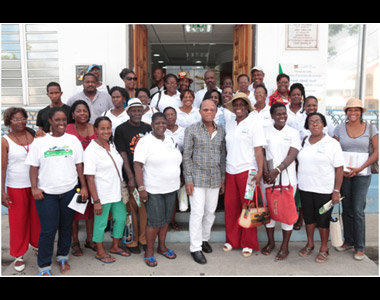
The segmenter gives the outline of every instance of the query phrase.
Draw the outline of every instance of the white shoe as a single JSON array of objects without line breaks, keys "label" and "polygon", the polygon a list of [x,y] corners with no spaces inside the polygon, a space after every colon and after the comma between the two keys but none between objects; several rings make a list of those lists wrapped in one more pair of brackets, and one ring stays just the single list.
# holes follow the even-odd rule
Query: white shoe
[{"label": "white shoe", "polygon": [[254,251],[250,248],[245,247],[244,249],[243,247],[242,254],[244,257],[250,257],[252,255],[252,251]]},{"label": "white shoe", "polygon": [[362,255],[357,253],[358,252],[355,252],[354,257],[354,259],[358,261],[362,261],[364,258],[365,257],[364,252]]},{"label": "white shoe", "polygon": [[[21,257],[16,257],[16,258],[13,264],[14,264],[14,269],[19,272],[23,271],[25,268],[25,264],[23,258],[23,256],[19,256]],[[15,264],[18,262],[22,262],[22,264],[16,266]]]},{"label": "white shoe", "polygon": [[226,252],[228,252],[232,250],[232,248],[231,244],[227,243],[225,243],[223,247],[223,250]]}]

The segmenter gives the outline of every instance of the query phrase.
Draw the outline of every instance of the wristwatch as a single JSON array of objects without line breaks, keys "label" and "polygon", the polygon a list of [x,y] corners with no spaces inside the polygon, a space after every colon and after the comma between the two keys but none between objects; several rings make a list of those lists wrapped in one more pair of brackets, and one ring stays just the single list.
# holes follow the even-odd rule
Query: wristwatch
[{"label": "wristwatch", "polygon": [[340,190],[336,189],[332,190],[337,193],[340,193]]},{"label": "wristwatch", "polygon": [[100,203],[100,199],[95,200],[94,201],[93,200],[94,204],[96,204]]},{"label": "wristwatch", "polygon": [[145,191],[145,189],[146,191],[145,186],[139,186],[138,189],[138,191]]}]

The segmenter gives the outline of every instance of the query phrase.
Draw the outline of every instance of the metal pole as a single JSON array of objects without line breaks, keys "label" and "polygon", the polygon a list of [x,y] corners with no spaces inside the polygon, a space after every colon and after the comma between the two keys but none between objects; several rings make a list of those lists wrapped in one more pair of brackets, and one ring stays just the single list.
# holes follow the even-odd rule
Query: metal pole
[{"label": "metal pole", "polygon": [[366,69],[366,53],[367,33],[367,29],[365,24],[362,25],[361,36],[361,44],[358,46],[361,47],[360,71],[360,74],[359,97],[362,101],[364,106],[365,106],[365,99]]}]

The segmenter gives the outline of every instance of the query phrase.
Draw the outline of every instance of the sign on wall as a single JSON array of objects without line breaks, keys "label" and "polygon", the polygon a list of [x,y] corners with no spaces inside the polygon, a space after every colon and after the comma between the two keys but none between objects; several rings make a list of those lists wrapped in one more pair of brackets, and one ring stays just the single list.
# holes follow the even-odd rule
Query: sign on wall
[{"label": "sign on wall", "polygon": [[290,24],[286,26],[286,50],[318,50],[318,24]]}]

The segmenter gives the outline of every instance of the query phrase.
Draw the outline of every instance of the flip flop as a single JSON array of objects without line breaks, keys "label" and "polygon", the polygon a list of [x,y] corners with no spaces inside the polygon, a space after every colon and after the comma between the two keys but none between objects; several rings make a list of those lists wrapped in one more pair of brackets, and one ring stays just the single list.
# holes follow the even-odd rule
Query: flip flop
[{"label": "flip flop", "polygon": [[70,272],[71,269],[67,259],[61,259],[63,260],[59,260],[58,262],[60,266],[60,271],[62,274],[66,274]]},{"label": "flip flop", "polygon": [[157,266],[157,262],[154,256],[150,256],[152,257],[144,258],[144,260],[147,266],[151,267],[155,267]]},{"label": "flip flop", "polygon": [[173,250],[169,250],[167,251],[162,253],[158,253],[169,259],[175,259],[176,257],[176,255]]},{"label": "flip flop", "polygon": [[113,257],[109,255],[105,255],[101,257],[99,257],[95,256],[96,259],[104,263],[109,264],[113,263],[117,260],[105,261],[105,259],[112,259]]},{"label": "flip flop", "polygon": [[[122,250],[115,252],[110,251],[111,254],[119,255],[122,256],[127,257],[131,256],[131,253],[130,253],[125,250],[120,249]],[[124,253],[126,254],[123,254]]]}]

